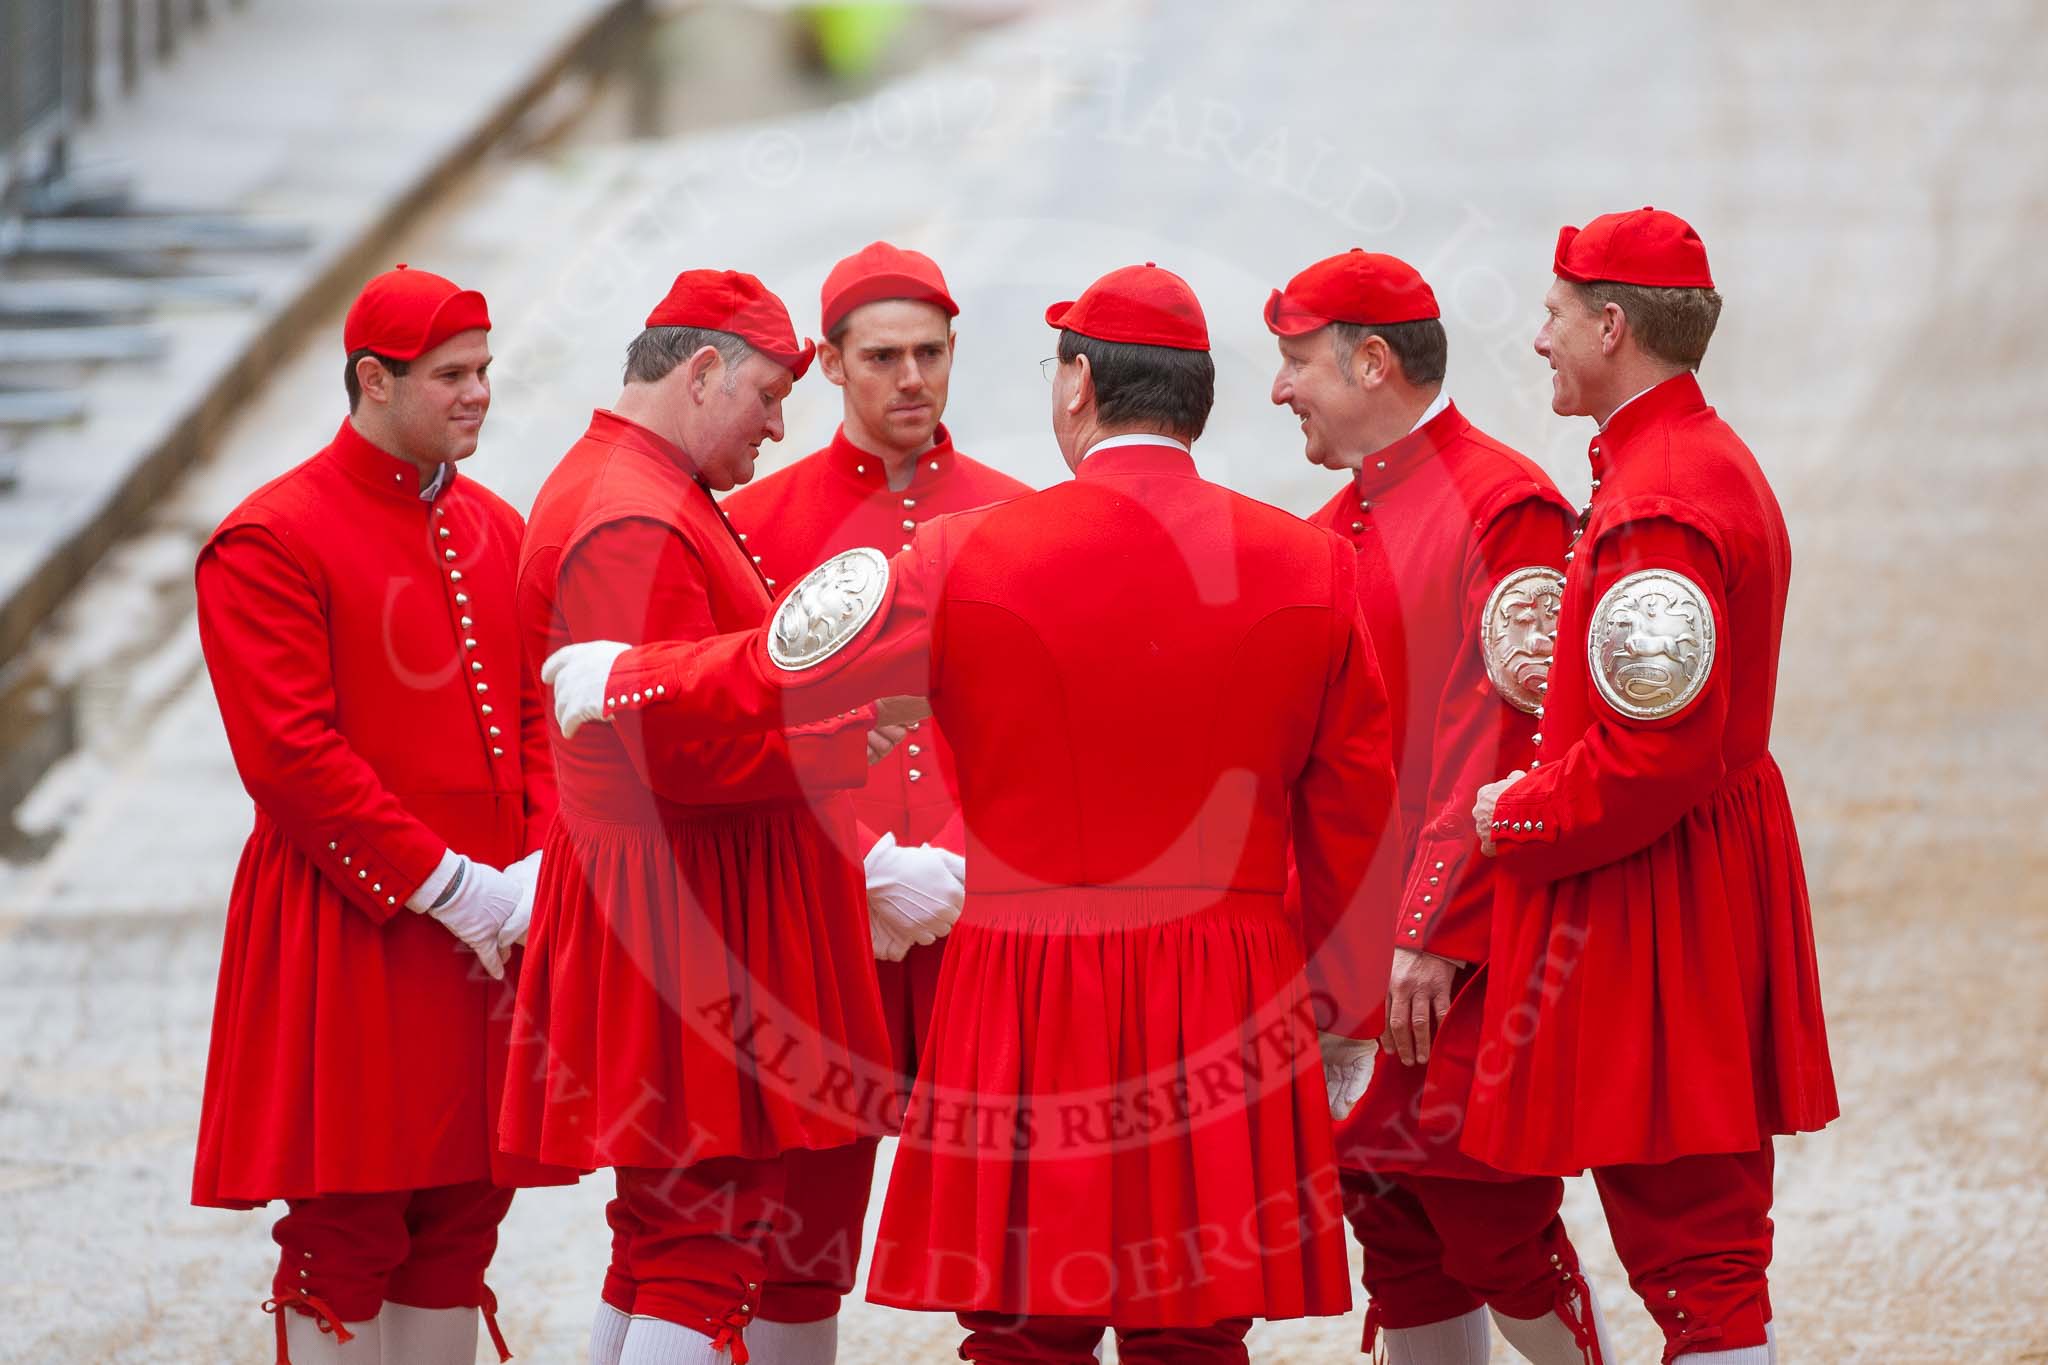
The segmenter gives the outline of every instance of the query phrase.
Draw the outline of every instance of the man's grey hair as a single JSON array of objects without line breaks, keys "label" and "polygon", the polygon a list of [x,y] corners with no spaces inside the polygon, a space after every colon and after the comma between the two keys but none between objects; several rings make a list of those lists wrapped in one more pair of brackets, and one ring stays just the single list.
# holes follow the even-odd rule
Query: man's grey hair
[{"label": "man's grey hair", "polygon": [[714,348],[724,362],[726,373],[723,389],[728,393],[736,386],[738,365],[755,350],[746,340],[732,333],[712,329],[672,326],[646,328],[629,344],[624,367],[625,382],[655,383],[666,377],[680,364],[706,346]]},{"label": "man's grey hair", "polygon": [[1335,361],[1340,372],[1348,382],[1352,377],[1352,363],[1357,347],[1372,336],[1381,336],[1397,361],[1408,384],[1419,386],[1442,381],[1447,369],[1448,349],[1446,332],[1440,319],[1424,319],[1397,324],[1366,325],[1334,321],[1328,327]]}]

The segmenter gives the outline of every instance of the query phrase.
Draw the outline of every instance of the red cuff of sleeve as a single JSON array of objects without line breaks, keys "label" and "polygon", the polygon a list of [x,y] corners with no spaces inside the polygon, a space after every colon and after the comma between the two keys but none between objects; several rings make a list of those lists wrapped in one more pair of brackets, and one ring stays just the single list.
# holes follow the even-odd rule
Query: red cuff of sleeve
[{"label": "red cuff of sleeve", "polygon": [[1558,842],[1562,823],[1553,804],[1548,801],[1513,802],[1505,795],[1495,808],[1491,836],[1497,847]]}]

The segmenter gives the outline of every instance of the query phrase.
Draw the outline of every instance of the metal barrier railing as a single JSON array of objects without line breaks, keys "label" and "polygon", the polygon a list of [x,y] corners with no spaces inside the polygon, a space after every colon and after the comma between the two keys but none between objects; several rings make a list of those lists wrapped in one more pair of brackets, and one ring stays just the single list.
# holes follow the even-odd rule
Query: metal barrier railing
[{"label": "metal barrier railing", "polygon": [[[133,94],[144,78],[145,58],[167,62],[189,34],[211,22],[218,7],[216,0],[0,0],[0,200],[34,180],[63,172],[66,134],[76,123],[91,118],[108,100]],[[228,8],[242,9],[248,0],[224,0]]]}]

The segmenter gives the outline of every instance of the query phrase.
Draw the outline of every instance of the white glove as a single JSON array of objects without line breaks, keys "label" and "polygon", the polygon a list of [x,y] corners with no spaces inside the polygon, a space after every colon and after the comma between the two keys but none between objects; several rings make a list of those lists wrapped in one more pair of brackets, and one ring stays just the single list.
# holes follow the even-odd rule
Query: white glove
[{"label": "white glove", "polygon": [[604,720],[606,689],[614,661],[631,646],[620,642],[604,640],[571,644],[555,651],[545,660],[541,672],[541,682],[553,688],[556,719],[564,737],[570,739],[585,722]]},{"label": "white glove", "polygon": [[1332,1119],[1342,1122],[1365,1094],[1371,1076],[1377,1047],[1377,1040],[1357,1040],[1331,1033],[1319,1033],[1319,1040],[1324,1074]]},{"label": "white glove", "polygon": [[930,944],[947,934],[961,913],[965,893],[963,856],[928,844],[905,848],[898,845],[893,833],[887,833],[869,850],[864,861],[871,930],[876,958],[900,962],[913,945]]},{"label": "white glove", "polygon": [[454,887],[442,902],[424,909],[473,951],[492,978],[503,979],[504,969],[497,936],[517,908],[522,892],[522,879],[472,859],[463,858]]},{"label": "white glove", "polygon": [[509,957],[510,948],[525,942],[534,902],[542,854],[537,850],[505,868],[505,875],[516,880],[520,888],[519,900],[511,916],[507,919],[497,935],[496,946],[501,957]]}]

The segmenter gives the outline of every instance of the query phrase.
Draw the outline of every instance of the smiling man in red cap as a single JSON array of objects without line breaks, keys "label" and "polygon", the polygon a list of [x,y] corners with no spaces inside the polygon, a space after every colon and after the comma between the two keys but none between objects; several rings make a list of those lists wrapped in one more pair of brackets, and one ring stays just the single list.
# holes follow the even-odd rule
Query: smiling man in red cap
[{"label": "smiling man in red cap", "polygon": [[[1116,270],[1046,316],[1060,334],[1052,386],[1054,434],[1073,481],[921,527],[892,559],[869,547],[839,554],[795,586],[766,628],[694,645],[576,646],[548,662],[560,722],[572,728],[595,716],[709,734],[819,716],[878,695],[928,695],[955,748],[968,849],[966,907],[949,940],[927,1043],[895,1160],[867,1291],[876,1303],[960,1314],[968,1361],[1087,1363],[1108,1327],[1125,1362],[1243,1362],[1250,1319],[1344,1313],[1350,1301],[1329,1117],[1364,1089],[1359,1068],[1321,1064],[1319,1029],[1342,1060],[1380,1030],[1398,865],[1378,847],[1397,842],[1385,699],[1356,602],[1356,553],[1335,536],[1199,478],[1191,453],[1214,401],[1204,314],[1184,280],[1151,264]],[[1299,899],[1287,897],[1290,841],[1299,867]]]},{"label": "smiling man in red cap", "polygon": [[[856,1255],[808,1239],[871,1179],[872,1139],[890,1126],[894,1094],[848,793],[865,781],[872,711],[793,731],[691,743],[656,719],[554,740],[562,800],[539,887],[501,1135],[507,1149],[584,1169],[614,1167],[613,1256],[593,1332],[592,1361],[653,1365],[747,1358],[807,1365],[831,1361],[838,1299],[851,1285]],[[771,589],[711,495],[749,480],[760,445],[783,437],[781,403],[814,355],[796,340],[782,302],[750,274],[695,269],[681,273],[627,351],[624,392],[563,458],[538,495],[522,554],[518,601],[527,654],[536,663],[571,640],[694,638],[755,627],[768,617]]]},{"label": "smiling man in red cap", "polygon": [[1480,786],[1533,761],[1570,522],[1570,506],[1538,466],[1474,428],[1444,391],[1449,346],[1434,293],[1415,269],[1396,257],[1354,249],[1311,265],[1270,297],[1265,314],[1281,355],[1270,398],[1299,417],[1310,461],[1347,475],[1345,487],[1311,518],[1355,547],[1364,615],[1389,689],[1405,841],[1404,895],[1396,928],[1388,1027],[1365,1101],[1338,1132],[1347,1213],[1365,1251],[1366,1351],[1384,1327],[1390,1364],[1479,1365],[1489,1353],[1488,1308],[1520,1353],[1541,1365],[1578,1361],[1599,1323],[1560,1216],[1561,1179],[1508,1177],[1458,1152],[1459,1106],[1476,1044],[1493,904],[1491,868],[1480,858],[1469,812]]},{"label": "smiling man in red cap", "polygon": [[1819,997],[1810,908],[1786,788],[1768,745],[1791,555],[1783,515],[1753,455],[1704,400],[1696,376],[1721,307],[1700,238],[1677,216],[1647,208],[1561,230],[1537,351],[1552,365],[1554,410],[1593,419],[1592,492],[1570,554],[1543,728],[1543,764],[1483,788],[1473,816],[1503,872],[1482,1041],[1464,1143],[1469,1153],[1510,1171],[1565,1174],[1592,1168],[1620,1257],[1666,1338],[1666,1360],[1761,1365],[1774,1356],[1768,1288],[1774,1136],[1818,1129],[1839,1113]]},{"label": "smiling man in red cap", "polygon": [[199,633],[236,765],[256,805],[256,820],[231,891],[195,1169],[195,1203],[245,1208],[285,1199],[274,1300],[280,1361],[472,1362],[479,1309],[493,1308],[483,1277],[515,1185],[574,1178],[500,1156],[493,1141],[512,1002],[511,968],[554,791],[544,711],[520,669],[512,591],[521,520],[507,504],[455,471],[474,452],[490,399],[486,301],[437,275],[400,266],[367,283],[343,324],[350,412],[325,450],[252,494],[221,525],[198,558]]}]

